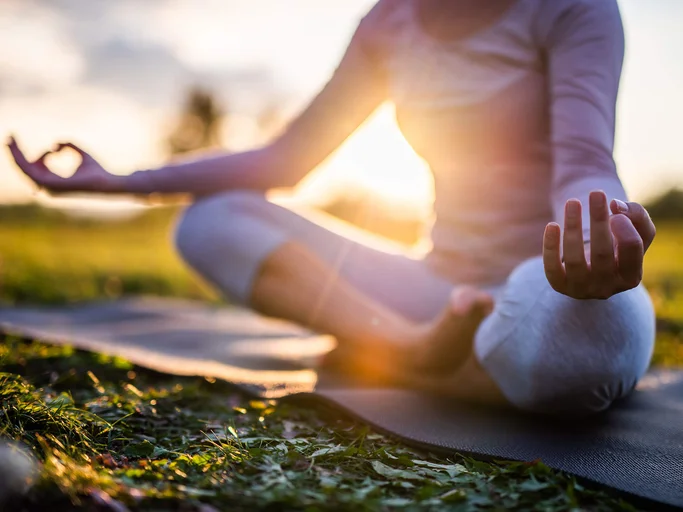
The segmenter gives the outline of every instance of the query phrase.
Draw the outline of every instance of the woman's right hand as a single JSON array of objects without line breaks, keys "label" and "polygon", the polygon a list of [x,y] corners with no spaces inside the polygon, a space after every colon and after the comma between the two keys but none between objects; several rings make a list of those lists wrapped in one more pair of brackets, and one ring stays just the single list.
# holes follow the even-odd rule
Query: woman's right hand
[{"label": "woman's right hand", "polygon": [[[72,143],[60,143],[55,146],[54,150],[48,151],[36,160],[32,162],[28,161],[18,146],[13,136],[9,138],[7,145],[17,165],[34,183],[50,192],[60,193],[69,192],[98,192],[105,193],[118,191],[121,177],[110,174],[90,155]],[[48,155],[59,152],[66,148],[72,149],[81,156],[81,162],[71,176],[63,177],[56,174],[49,169],[45,162]]]}]

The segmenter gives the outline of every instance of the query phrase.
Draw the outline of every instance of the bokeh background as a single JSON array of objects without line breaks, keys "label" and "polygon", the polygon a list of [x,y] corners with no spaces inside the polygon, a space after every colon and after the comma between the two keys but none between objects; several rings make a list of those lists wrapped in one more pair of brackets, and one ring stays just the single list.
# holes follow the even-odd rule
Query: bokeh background
[{"label": "bokeh background", "polygon": [[[169,156],[169,139],[195,89],[210,95],[220,116],[215,121],[215,143],[235,151],[261,143],[310,100],[334,69],[360,17],[372,6],[373,0],[117,0],[3,0],[0,4],[0,133],[13,133],[34,154],[58,140],[70,139],[86,147],[114,172],[127,173],[135,169],[158,166]],[[619,106],[618,137],[616,156],[624,183],[632,196],[641,201],[682,182],[683,156],[679,121],[683,116],[683,103],[679,99],[683,85],[682,44],[683,2],[676,0],[620,0],[628,48]],[[369,189],[417,214],[427,214],[431,191],[429,175],[401,137],[393,122],[391,109],[388,105],[298,189],[300,196],[317,202],[344,187]],[[0,201],[27,200],[32,187],[14,171],[7,158],[0,159]],[[197,141],[181,141],[190,149]]]},{"label": "bokeh background", "polygon": [[[234,152],[264,143],[307,103],[333,72],[360,18],[374,4],[372,0],[4,0],[0,1],[0,134],[14,134],[30,156],[36,156],[59,140],[71,140],[89,151],[113,172],[122,174],[157,166],[179,154],[218,146]],[[169,235],[181,203],[152,206],[129,198],[47,197],[16,171],[7,154],[0,155],[0,300],[11,303],[30,302],[52,303],[144,293],[222,300],[187,272],[173,251]],[[648,204],[660,228],[658,239],[648,256],[646,280],[653,292],[660,316],[681,356],[679,320],[683,321],[683,262],[679,262],[683,241],[683,196],[676,188],[683,186],[683,100],[683,64],[679,58],[683,49],[683,2],[679,0],[619,0],[627,36],[627,53],[618,108],[616,161],[630,197]],[[385,105],[327,160],[283,200],[313,205],[385,236],[413,244],[431,211],[432,183],[429,172],[401,136],[395,124],[391,105]],[[53,161],[58,171],[68,173],[74,164],[73,156],[63,155]]]},{"label": "bokeh background", "polygon": [[[143,0],[103,1],[76,0],[64,1],[11,0],[0,3],[0,132],[13,133],[34,153],[63,138],[81,143],[114,172],[127,173],[135,169],[159,166],[169,155],[173,131],[192,131],[192,120],[177,128],[194,92],[210,97],[216,112],[211,140],[195,140],[197,133],[175,133],[179,145],[188,149],[213,143],[235,151],[261,143],[306,104],[333,71],[360,17],[373,3],[367,0],[325,1],[306,0],[200,1]],[[300,196],[317,201],[343,187],[370,188],[424,216],[430,192],[429,177],[394,125],[390,108],[385,108],[347,145],[299,188]],[[3,186],[0,195],[2,201],[25,200],[32,190],[4,158],[0,163]],[[107,208],[102,203],[80,204],[83,208]]]}]

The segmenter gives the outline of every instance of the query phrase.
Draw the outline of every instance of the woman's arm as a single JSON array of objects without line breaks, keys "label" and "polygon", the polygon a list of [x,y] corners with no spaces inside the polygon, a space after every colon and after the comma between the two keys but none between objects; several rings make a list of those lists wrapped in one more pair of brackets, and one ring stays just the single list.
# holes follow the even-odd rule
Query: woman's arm
[{"label": "woman's arm", "polygon": [[617,96],[624,54],[624,33],[616,0],[583,1],[579,0],[562,0],[548,4],[554,11],[551,18],[545,20],[545,38],[548,55],[552,153],[553,157],[552,204],[557,222],[548,226],[544,242],[546,273],[551,284],[557,291],[576,298],[605,298],[639,285],[642,275],[643,254],[654,237],[654,226],[642,207],[636,203],[625,204],[626,195],[617,174],[613,155]]},{"label": "woman's arm", "polygon": [[[154,193],[188,193],[203,195],[227,189],[252,189],[263,190],[294,185],[333,151],[386,99],[384,74],[381,65],[371,49],[369,40],[375,31],[370,13],[359,25],[341,62],[330,80],[318,95],[278,138],[263,148],[242,153],[213,155],[185,162],[173,163],[155,170],[138,171],[128,176],[112,176],[101,168],[96,173],[98,180],[90,183],[88,172],[81,172],[79,179],[69,180],[45,173],[44,157],[33,163],[26,161],[15,143],[10,145],[19,167],[40,186],[57,192],[84,191],[143,194]],[[69,147],[87,155],[69,143],[62,143],[58,148]],[[90,156],[86,170],[97,164]]]},{"label": "woman's arm", "polygon": [[191,192],[197,194],[211,193],[224,189],[264,189],[293,186],[332,152],[386,99],[383,74],[380,65],[369,52],[367,43],[369,27],[366,18],[358,28],[340,64],[330,80],[308,107],[270,144],[258,150],[241,153],[210,156],[184,163],[173,164],[154,171],[138,171],[124,181],[127,192]]},{"label": "woman's arm", "polygon": [[[552,155],[553,159],[552,202],[556,221],[563,223],[565,202],[574,197],[587,206],[589,191],[597,189],[604,190],[610,198],[625,200],[626,195],[617,174],[613,154],[615,134],[616,103],[624,55],[624,33],[616,0],[583,1],[563,0],[557,3],[566,6],[554,13],[555,20],[549,23],[546,47],[548,65]],[[584,236],[589,237],[590,217],[586,208],[583,218]]]}]

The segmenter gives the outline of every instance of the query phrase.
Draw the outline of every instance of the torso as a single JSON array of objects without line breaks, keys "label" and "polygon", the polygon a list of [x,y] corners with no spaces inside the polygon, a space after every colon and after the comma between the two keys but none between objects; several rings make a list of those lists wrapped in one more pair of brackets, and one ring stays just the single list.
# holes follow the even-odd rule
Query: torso
[{"label": "torso", "polygon": [[[431,231],[433,250],[428,259],[439,272],[458,282],[489,283],[503,280],[519,262],[540,253],[544,225],[551,220],[550,189],[551,162],[549,143],[548,101],[543,56],[536,41],[533,25],[539,0],[493,0],[489,10],[468,18],[472,23],[456,23],[450,38],[442,20],[423,3],[439,4],[446,0],[386,0],[385,25],[380,43],[389,79],[390,96],[395,104],[398,124],[410,144],[430,165],[435,179],[435,219]],[[450,0],[448,16],[457,16],[457,1]],[[461,0],[471,10],[472,0]]]},{"label": "torso", "polygon": [[430,37],[443,42],[451,42],[465,39],[473,36],[478,32],[493,25],[513,7],[517,0],[449,0],[420,0],[415,8],[417,22]]}]

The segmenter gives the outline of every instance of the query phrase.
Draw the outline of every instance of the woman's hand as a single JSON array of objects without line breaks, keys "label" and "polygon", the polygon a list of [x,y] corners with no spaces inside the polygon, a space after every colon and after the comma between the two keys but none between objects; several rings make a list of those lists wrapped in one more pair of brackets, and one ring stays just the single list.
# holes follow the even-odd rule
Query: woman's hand
[{"label": "woman's hand", "polygon": [[[109,173],[90,155],[72,143],[60,143],[55,146],[54,150],[48,151],[36,160],[31,162],[27,160],[13,137],[10,137],[7,145],[18,167],[38,186],[52,192],[115,192],[121,177],[115,176]],[[50,154],[59,152],[68,147],[80,155],[82,160],[73,175],[65,178],[54,173],[46,165],[45,160]]]},{"label": "woman's hand", "polygon": [[[543,258],[546,277],[554,290],[575,299],[607,299],[615,294],[637,287],[642,279],[644,255],[655,237],[655,227],[646,210],[638,203],[613,200],[609,206],[604,192],[596,191],[590,193],[590,241],[584,242],[582,230],[582,206],[579,200],[573,199],[567,201],[565,208],[564,240],[559,225],[555,223],[548,224],[544,234]],[[610,208],[614,215],[610,217]],[[562,253],[560,246],[563,241]]]}]

